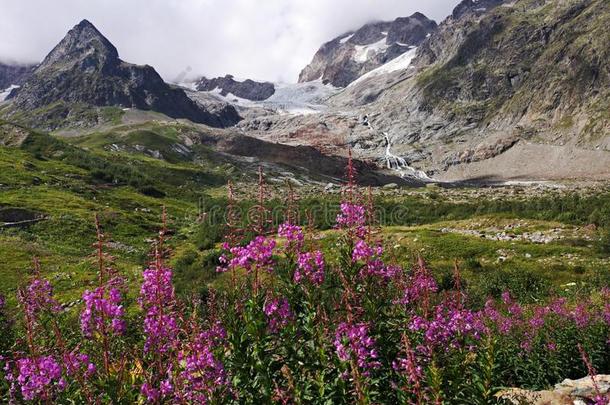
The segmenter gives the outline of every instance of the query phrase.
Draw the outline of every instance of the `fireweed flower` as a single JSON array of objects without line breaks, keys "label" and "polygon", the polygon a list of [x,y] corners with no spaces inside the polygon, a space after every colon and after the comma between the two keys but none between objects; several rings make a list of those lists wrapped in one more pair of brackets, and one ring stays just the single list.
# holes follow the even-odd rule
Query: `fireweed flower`
[{"label": "fireweed flower", "polygon": [[338,325],[335,335],[334,343],[336,354],[341,361],[348,361],[352,360],[356,361],[357,366],[362,370],[364,375],[368,375],[371,369],[379,368],[381,364],[378,360],[378,354],[375,347],[376,343],[374,339],[369,336],[369,326],[365,323],[351,324],[343,322]]},{"label": "fireweed flower", "polygon": [[582,303],[576,306],[572,312],[571,316],[575,324],[580,328],[585,328],[589,325],[591,321],[591,317],[588,311],[587,305]]},{"label": "fireweed flower", "polygon": [[366,210],[364,206],[359,205],[348,202],[342,202],[340,206],[340,211],[336,218],[337,228],[354,230],[356,234],[359,238],[363,238],[366,234]]},{"label": "fireweed flower", "polygon": [[16,382],[20,388],[23,398],[28,401],[40,398],[48,398],[52,391],[61,391],[66,387],[66,382],[62,377],[62,370],[60,366],[54,358],[50,356],[44,356],[36,358],[23,358],[16,361],[18,374]]},{"label": "fireweed flower", "polygon": [[301,227],[292,224],[288,223],[281,224],[278,229],[278,236],[287,239],[288,243],[287,251],[292,252],[298,252],[302,249],[304,237]]},{"label": "fireweed flower", "polygon": [[358,240],[355,245],[352,254],[352,261],[357,262],[355,261],[363,260],[367,261],[377,257],[381,256],[383,252],[383,246],[379,245],[373,247],[368,245],[364,240]]},{"label": "fireweed flower", "polygon": [[61,307],[57,301],[53,297],[53,289],[48,280],[40,279],[37,278],[32,281],[25,290],[22,290],[18,296],[24,311],[29,318],[35,321],[41,312],[49,311],[55,313],[60,311]]},{"label": "fireweed flower", "polygon": [[364,265],[360,270],[359,274],[361,278],[370,277],[379,277],[388,280],[394,278],[403,271],[399,266],[387,265],[381,260],[381,256],[383,253],[383,246],[379,243],[375,246],[371,246],[361,239],[356,241],[352,254],[352,262],[365,261]]},{"label": "fireweed flower", "polygon": [[409,383],[414,386],[418,385],[424,377],[423,367],[418,363],[416,355],[414,350],[409,345],[404,356],[399,356],[392,364],[393,369],[397,372],[401,374],[406,375]]},{"label": "fireweed flower", "polygon": [[175,298],[174,289],[172,283],[172,270],[167,268],[149,268],[143,272],[144,281],[140,290],[139,304],[145,312],[144,327],[144,331],[146,338],[144,348],[145,352],[149,352],[153,350],[164,353],[170,350],[175,344],[176,337],[179,330],[177,320],[173,312],[172,308]]},{"label": "fireweed flower", "polygon": [[410,276],[402,297],[398,302],[403,305],[409,305],[415,303],[426,295],[429,295],[438,291],[438,286],[435,280],[427,269],[425,268],[418,268],[413,275]]},{"label": "fireweed flower", "polygon": [[374,259],[367,262],[365,266],[363,266],[359,273],[361,278],[368,277],[377,277],[381,278],[385,280],[390,280],[402,273],[402,269],[400,266],[392,265],[385,265],[382,260],[378,259]]},{"label": "fireweed flower", "polygon": [[324,282],[325,272],[325,264],[323,254],[319,251],[312,252],[300,253],[297,262],[297,268],[294,273],[294,282],[298,284],[305,278],[315,285],[320,285]]},{"label": "fireweed flower", "polygon": [[122,298],[119,289],[115,287],[110,287],[107,294],[107,286],[99,287],[92,291],[86,290],[83,294],[83,299],[85,306],[80,318],[82,332],[85,337],[89,338],[93,337],[95,333],[103,333],[111,331],[119,335],[125,333],[125,321],[122,319],[124,315],[124,309],[121,303]]},{"label": "fireweed flower", "polygon": [[294,315],[286,298],[274,298],[267,301],[264,305],[263,311],[267,317],[269,331],[273,333],[277,333],[294,319]]},{"label": "fireweed flower", "polygon": [[495,306],[495,304],[493,300],[490,299],[486,301],[482,314],[489,324],[489,328],[493,328],[494,325],[496,329],[501,335],[508,335],[514,327],[518,325],[520,321],[519,321],[517,317],[503,315]]},{"label": "fireweed flower", "polygon": [[276,245],[275,240],[267,238],[264,236],[258,236],[245,247],[238,246],[230,247],[224,244],[225,250],[229,251],[231,256],[230,260],[226,255],[221,256],[220,260],[221,266],[217,267],[217,272],[224,272],[235,269],[240,267],[246,269],[249,273],[255,268],[258,270],[266,270],[272,272],[274,264],[273,257],[273,251]]},{"label": "fireweed flower", "polygon": [[88,378],[95,374],[96,370],[96,366],[89,361],[89,356],[86,354],[75,352],[64,354],[62,359],[65,366],[67,375],[72,376],[77,374],[81,374],[85,377]]},{"label": "fireweed flower", "polygon": [[[214,355],[214,349],[223,343],[226,338],[226,331],[218,324],[209,330],[198,334],[185,348],[179,355],[180,364],[184,367],[178,376],[179,386],[183,388],[175,394],[177,399],[189,403],[207,404],[214,393],[230,385],[229,379],[223,365]],[[161,387],[162,394],[167,395],[172,389],[171,384],[167,381]]]},{"label": "fireweed flower", "polygon": [[437,347],[460,347],[462,339],[469,337],[479,339],[487,330],[480,313],[474,312],[464,309],[453,308],[445,303],[441,303],[436,307],[434,317],[429,320],[423,317],[415,315],[412,319],[409,326],[412,331],[422,331],[426,341],[430,346]]}]

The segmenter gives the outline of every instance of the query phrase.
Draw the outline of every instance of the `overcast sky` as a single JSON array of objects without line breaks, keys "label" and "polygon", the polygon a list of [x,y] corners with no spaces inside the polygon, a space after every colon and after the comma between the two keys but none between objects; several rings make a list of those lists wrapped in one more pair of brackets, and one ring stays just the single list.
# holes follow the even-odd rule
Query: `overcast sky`
[{"label": "overcast sky", "polygon": [[0,61],[39,62],[65,34],[69,29],[83,19],[89,19],[117,48],[122,59],[128,62],[153,65],[167,81],[174,81],[186,72],[195,75],[219,76],[229,73],[242,77],[274,81],[296,82],[299,72],[310,60],[321,44],[343,33],[373,20],[389,20],[418,11],[439,22],[447,16],[459,0],[24,0],[0,0]]}]

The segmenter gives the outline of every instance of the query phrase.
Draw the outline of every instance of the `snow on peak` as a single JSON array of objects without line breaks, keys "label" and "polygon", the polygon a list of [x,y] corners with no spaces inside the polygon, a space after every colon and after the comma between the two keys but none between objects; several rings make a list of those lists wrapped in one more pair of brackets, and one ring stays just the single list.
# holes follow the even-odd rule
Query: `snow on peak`
[{"label": "snow on peak", "polygon": [[354,35],[355,34],[352,34],[348,35],[343,38],[339,41],[341,43],[339,44],[344,44],[348,42]]},{"label": "snow on peak", "polygon": [[356,62],[360,63],[364,63],[377,54],[386,50],[389,46],[386,42],[386,37],[374,43],[367,45],[355,45],[355,52],[353,58]]},{"label": "snow on peak", "polygon": [[385,74],[390,73],[395,71],[407,69],[410,65],[416,54],[417,48],[413,47],[403,54],[391,60],[385,64],[367,73],[356,80],[354,82],[350,83],[348,87],[350,87],[368,78]]}]

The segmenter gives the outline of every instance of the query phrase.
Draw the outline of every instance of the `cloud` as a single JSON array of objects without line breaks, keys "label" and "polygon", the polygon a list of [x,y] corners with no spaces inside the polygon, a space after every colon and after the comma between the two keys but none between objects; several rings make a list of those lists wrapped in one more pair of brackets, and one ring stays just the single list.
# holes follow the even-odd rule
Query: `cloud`
[{"label": "cloud", "polygon": [[173,81],[186,74],[216,76],[230,73],[236,76],[276,81],[295,81],[299,72],[310,60],[321,44],[343,33],[374,20],[390,20],[419,11],[438,22],[446,17],[458,0],[428,0],[424,2],[416,0],[102,0],[1,0],[0,8],[0,61],[39,62],[65,34],[70,28],[86,17],[117,47],[122,59],[128,62],[153,65],[166,80]]}]

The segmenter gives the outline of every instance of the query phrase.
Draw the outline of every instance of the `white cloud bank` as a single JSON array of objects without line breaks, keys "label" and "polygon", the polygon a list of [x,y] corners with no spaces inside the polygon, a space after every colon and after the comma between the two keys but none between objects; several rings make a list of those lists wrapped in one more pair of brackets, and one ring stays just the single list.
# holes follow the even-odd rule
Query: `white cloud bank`
[{"label": "white cloud bank", "polygon": [[321,44],[347,31],[374,20],[389,20],[418,11],[439,22],[447,16],[459,0],[174,0],[0,0],[0,61],[40,62],[70,28],[85,18],[91,21],[117,48],[122,59],[128,62],[153,65],[166,80],[173,81],[190,70],[191,75],[219,76],[230,73],[236,76],[276,81],[296,81],[299,72],[310,60]]}]

